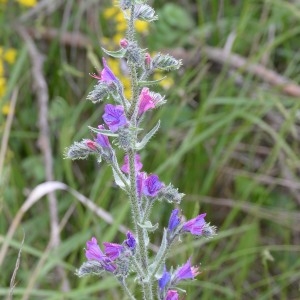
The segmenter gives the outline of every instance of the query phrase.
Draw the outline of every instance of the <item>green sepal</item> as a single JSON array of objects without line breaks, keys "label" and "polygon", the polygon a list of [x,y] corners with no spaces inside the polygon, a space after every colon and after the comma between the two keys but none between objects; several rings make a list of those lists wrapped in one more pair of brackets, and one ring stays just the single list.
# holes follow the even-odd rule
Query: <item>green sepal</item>
[{"label": "green sepal", "polygon": [[139,80],[138,85],[143,87],[144,86],[148,86],[157,84],[166,78],[168,76],[165,76],[160,79],[153,81],[140,81]]},{"label": "green sepal", "polygon": [[151,225],[153,224],[149,221],[144,222],[143,224],[139,223],[138,224],[141,228],[145,229],[150,232],[154,232],[159,226],[157,222],[155,225]]},{"label": "green sepal", "polygon": [[115,133],[113,133],[109,130],[96,128],[89,126],[88,127],[89,129],[94,132],[97,133],[104,134],[102,135],[116,137],[119,135]]},{"label": "green sepal", "polygon": [[107,50],[104,48],[101,49],[108,55],[115,58],[122,58],[124,57],[126,53],[126,49],[121,48],[120,50],[115,51],[111,51]]}]

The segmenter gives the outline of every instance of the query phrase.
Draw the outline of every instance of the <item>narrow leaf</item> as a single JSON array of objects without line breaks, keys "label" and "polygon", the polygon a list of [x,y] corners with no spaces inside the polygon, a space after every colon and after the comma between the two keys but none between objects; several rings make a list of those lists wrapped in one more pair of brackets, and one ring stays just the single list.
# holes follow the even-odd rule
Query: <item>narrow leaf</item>
[{"label": "narrow leaf", "polygon": [[135,147],[136,150],[140,150],[145,147],[145,146],[158,130],[160,126],[160,119],[155,126],[154,126],[152,130],[147,133],[141,141],[142,142],[138,142]]},{"label": "narrow leaf", "polygon": [[120,50],[114,51],[110,51],[103,48],[101,49],[108,55],[115,58],[123,58],[125,56],[126,50],[126,49],[121,48]]}]

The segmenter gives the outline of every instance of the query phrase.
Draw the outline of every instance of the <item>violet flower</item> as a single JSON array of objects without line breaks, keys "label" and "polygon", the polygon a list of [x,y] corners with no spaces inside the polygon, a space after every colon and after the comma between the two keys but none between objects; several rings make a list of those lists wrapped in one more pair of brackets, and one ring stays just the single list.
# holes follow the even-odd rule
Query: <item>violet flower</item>
[{"label": "violet flower", "polygon": [[[96,139],[95,137],[95,142],[97,142],[100,146],[104,148],[108,148],[110,147],[110,143],[108,138],[107,136],[100,133],[98,133]],[[99,125],[98,128],[101,129],[105,129],[103,125]]]},{"label": "violet flower", "polygon": [[124,247],[122,245],[115,243],[104,242],[103,244],[105,249],[105,255],[111,259],[111,260],[115,260],[121,255],[124,250]]},{"label": "violet flower", "polygon": [[150,109],[155,108],[155,103],[153,99],[153,98],[150,93],[149,88],[145,87],[144,87],[141,92],[140,96],[139,97],[139,103],[138,114],[140,115],[144,113],[146,111]]},{"label": "violet flower", "polygon": [[177,291],[175,290],[168,290],[168,292],[167,292],[165,300],[179,300],[179,296]]},{"label": "violet flower", "polygon": [[161,278],[158,281],[158,283],[160,290],[163,290],[169,282],[171,278],[171,276],[170,272],[167,272],[167,270],[165,266],[164,267],[164,271]]},{"label": "violet flower", "polygon": [[[122,167],[121,166],[121,170],[125,173],[129,174],[130,172],[129,162],[129,158],[128,155],[125,155],[124,159],[124,163]],[[143,165],[140,160],[140,156],[139,154],[135,154],[135,170],[138,172],[142,169]]]},{"label": "violet flower", "polygon": [[101,263],[101,264],[105,270],[109,272],[113,272],[116,270],[116,266],[112,263],[111,259],[104,254],[101,250],[95,237],[92,237],[92,239],[88,241],[87,241],[86,245],[87,247],[85,255],[88,260],[95,260]]},{"label": "violet flower", "polygon": [[170,231],[174,231],[180,223],[181,219],[179,215],[179,211],[178,209],[174,209],[171,214],[170,217],[168,225],[168,230]]},{"label": "violet flower", "polygon": [[116,132],[120,127],[122,127],[127,124],[127,120],[125,115],[123,106],[119,105],[106,104],[104,110],[106,111],[105,112],[102,117],[104,121],[112,132]]},{"label": "violet flower", "polygon": [[160,183],[158,176],[154,174],[153,174],[149,176],[144,180],[143,191],[143,193],[147,196],[153,197],[157,196],[158,193],[164,185],[161,181]]},{"label": "violet flower", "polygon": [[85,251],[86,258],[89,260],[96,260],[100,261],[104,259],[105,257],[104,253],[101,250],[97,242],[97,239],[94,237],[92,237],[92,239],[88,241],[87,241],[86,245],[87,247]]},{"label": "violet flower", "polygon": [[117,82],[117,77],[116,77],[108,66],[106,62],[105,58],[103,58],[103,65],[104,67],[100,74],[91,74],[92,77],[99,80],[100,81],[109,85],[114,82]]},{"label": "violet flower", "polygon": [[194,218],[188,221],[183,224],[182,231],[190,232],[191,234],[196,235],[202,235],[205,224],[206,224],[204,219],[206,215],[206,213],[202,214],[201,214]]},{"label": "violet flower", "polygon": [[127,240],[126,238],[125,243],[129,248],[130,250],[134,251],[136,246],[136,240],[133,235],[129,230],[126,235],[127,235]]},{"label": "violet flower", "polygon": [[185,264],[177,269],[174,276],[173,283],[177,283],[180,281],[188,279],[194,279],[199,273],[198,271],[198,267],[191,266],[190,258]]}]

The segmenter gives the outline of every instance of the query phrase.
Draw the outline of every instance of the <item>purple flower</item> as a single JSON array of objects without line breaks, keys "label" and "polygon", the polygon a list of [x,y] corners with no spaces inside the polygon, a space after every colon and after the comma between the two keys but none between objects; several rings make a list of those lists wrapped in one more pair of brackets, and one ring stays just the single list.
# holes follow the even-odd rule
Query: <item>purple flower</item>
[{"label": "purple flower", "polygon": [[137,175],[137,191],[139,198],[142,196],[143,189],[145,180],[146,180],[147,176],[148,175],[144,172],[139,172]]},{"label": "purple flower", "polygon": [[191,266],[190,258],[184,265],[180,267],[176,270],[174,279],[174,283],[177,283],[182,280],[188,279],[192,279],[199,274],[198,269],[199,268],[195,267]]},{"label": "purple flower", "polygon": [[126,238],[125,243],[132,251],[135,250],[136,244],[136,240],[133,235],[129,230],[127,233],[127,240]]},{"label": "purple flower", "polygon": [[159,286],[160,290],[163,290],[169,282],[171,278],[171,275],[169,271],[168,273],[166,267],[164,267],[164,271],[161,278],[158,281]]},{"label": "purple flower", "polygon": [[103,82],[107,84],[111,84],[112,82],[116,82],[117,80],[117,79],[111,70],[108,66],[105,59],[103,57],[103,65],[104,67],[100,74],[96,75],[97,74],[91,74],[92,77],[99,80],[99,81]]},{"label": "purple flower", "polygon": [[[110,143],[108,138],[107,136],[100,133],[98,133],[96,138],[95,141],[96,142],[102,147],[104,148],[108,148],[110,147]],[[99,125],[98,128],[101,129],[105,129],[103,125]]]},{"label": "purple flower", "polygon": [[185,231],[189,232],[194,235],[202,235],[203,230],[205,225],[206,224],[204,219],[206,215],[206,213],[202,214],[201,214],[194,218],[184,223],[182,230]]},{"label": "purple flower", "polygon": [[179,216],[179,211],[178,209],[174,209],[171,214],[168,225],[168,229],[169,231],[173,231],[180,223],[181,219]]},{"label": "purple flower", "polygon": [[121,254],[123,252],[124,248],[122,245],[114,243],[105,242],[103,243],[105,250],[105,255],[112,260],[114,260],[118,258]]},{"label": "purple flower", "polygon": [[150,93],[149,88],[144,87],[141,92],[141,93],[139,97],[139,105],[138,114],[140,115],[144,113],[146,111],[150,109],[155,108],[155,103],[153,99],[153,98]]},{"label": "purple flower", "polygon": [[[124,159],[124,163],[122,167],[121,166],[121,170],[125,173],[129,174],[130,172],[129,162],[129,158],[128,155],[125,155]],[[141,155],[137,154],[135,156],[135,170],[138,172],[142,169],[143,165],[140,160],[140,156]]]},{"label": "purple flower", "polygon": [[92,239],[88,241],[87,241],[86,245],[87,247],[85,255],[88,260],[95,260],[99,261],[105,270],[109,272],[113,272],[115,271],[117,267],[113,264],[111,259],[104,254],[101,250],[95,237],[92,237]]},{"label": "purple flower", "polygon": [[179,300],[179,296],[177,291],[175,290],[169,290],[167,293],[165,300]]},{"label": "purple flower", "polygon": [[113,132],[115,132],[121,127],[122,127],[127,124],[127,120],[125,115],[123,106],[119,105],[106,104],[105,107],[105,112],[102,117],[103,117],[104,122],[108,125],[109,129]]},{"label": "purple flower", "polygon": [[144,182],[143,189],[143,193],[147,196],[155,197],[163,186],[164,186],[162,182],[160,182],[158,176],[154,174],[147,177]]},{"label": "purple flower", "polygon": [[95,260],[102,261],[105,257],[105,256],[101,250],[97,242],[97,239],[94,237],[92,237],[92,239],[88,241],[87,240],[86,247],[87,247],[85,251],[86,258],[89,260]]}]

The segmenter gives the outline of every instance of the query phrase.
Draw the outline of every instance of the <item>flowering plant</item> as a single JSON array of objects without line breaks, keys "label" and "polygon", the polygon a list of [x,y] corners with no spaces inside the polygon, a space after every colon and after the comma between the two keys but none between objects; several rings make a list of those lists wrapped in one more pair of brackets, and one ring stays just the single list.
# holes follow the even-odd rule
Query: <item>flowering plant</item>
[{"label": "flowering plant", "polygon": [[[73,159],[84,159],[93,154],[97,157],[98,163],[103,160],[111,166],[115,182],[128,196],[131,206],[133,226],[133,232],[128,231],[126,239],[120,244],[104,242],[102,251],[95,236],[87,242],[85,252],[87,260],[77,271],[78,276],[110,274],[114,276],[123,287],[125,292],[130,299],[135,299],[134,292],[129,290],[128,281],[128,276],[133,273],[143,292],[143,299],[175,300],[179,298],[177,285],[184,280],[193,279],[199,274],[198,267],[192,266],[190,259],[183,265],[174,270],[166,268],[166,259],[171,246],[185,234],[209,238],[215,235],[215,228],[205,221],[206,213],[201,214],[190,220],[185,221],[179,209],[175,209],[171,212],[168,225],[163,231],[162,240],[158,251],[154,257],[149,257],[149,233],[158,229],[158,224],[153,225],[150,220],[150,214],[154,203],[159,200],[179,205],[184,195],[177,190],[172,184],[167,185],[162,182],[156,174],[148,174],[142,170],[143,166],[138,152],[144,148],[159,128],[160,121],[149,132],[144,135],[141,127],[145,113],[166,103],[165,98],[158,93],[151,91],[148,87],[158,82],[148,80],[156,69],[168,71],[178,69],[181,65],[181,61],[170,56],[159,53],[153,57],[138,45],[134,32],[134,24],[136,20],[151,22],[157,19],[154,9],[142,0],[120,0],[119,5],[123,12],[128,26],[126,37],[120,40],[120,49],[116,51],[103,50],[106,54],[115,58],[124,59],[127,63],[130,73],[131,91],[132,99],[126,99],[122,82],[116,77],[103,57],[103,70],[98,74],[91,75],[98,81],[93,90],[89,93],[87,98],[96,104],[104,99],[114,100],[113,104],[109,103],[104,106],[103,123],[96,128],[90,127],[95,136],[93,140],[87,138],[75,143],[66,150],[66,157]],[[124,163],[120,166],[117,159],[116,151],[117,146],[124,152]]]}]

